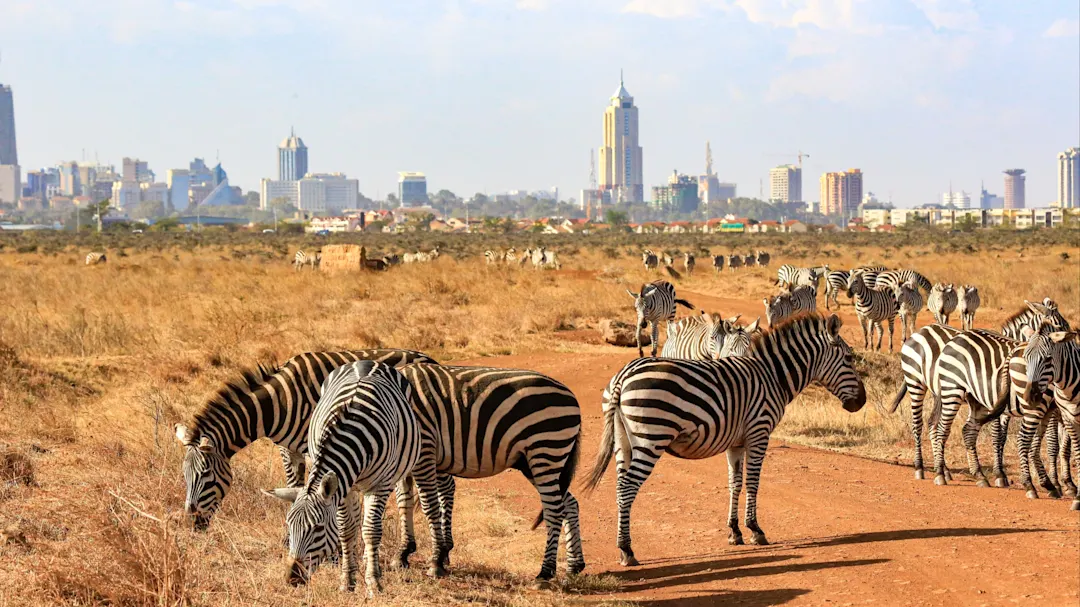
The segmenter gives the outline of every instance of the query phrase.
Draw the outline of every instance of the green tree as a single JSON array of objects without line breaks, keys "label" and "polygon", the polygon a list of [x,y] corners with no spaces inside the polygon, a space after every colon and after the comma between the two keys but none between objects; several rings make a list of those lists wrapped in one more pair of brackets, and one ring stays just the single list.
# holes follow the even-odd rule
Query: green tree
[{"label": "green tree", "polygon": [[629,222],[627,212],[609,209],[605,211],[604,217],[605,222],[616,228],[620,228],[627,225]]},{"label": "green tree", "polygon": [[278,197],[271,200],[268,205],[268,210],[272,210],[276,209],[279,213],[290,214],[296,213],[297,209],[287,197]]}]

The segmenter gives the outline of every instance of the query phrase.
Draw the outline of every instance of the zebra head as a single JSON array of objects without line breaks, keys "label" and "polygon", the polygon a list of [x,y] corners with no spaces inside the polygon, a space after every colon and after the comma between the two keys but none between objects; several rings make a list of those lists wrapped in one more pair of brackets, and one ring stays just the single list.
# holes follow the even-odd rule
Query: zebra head
[{"label": "zebra head", "polygon": [[176,437],[186,449],[182,469],[186,489],[184,511],[191,519],[195,529],[201,531],[206,529],[232,483],[232,473],[230,461],[211,437],[207,436],[196,437],[194,433],[184,425],[176,424],[175,429]]},{"label": "zebra head", "polygon": [[743,356],[749,351],[752,341],[753,335],[759,331],[759,327],[760,317],[748,326],[743,327],[734,324],[733,318],[731,331],[727,334],[720,357],[739,356]]},{"label": "zebra head", "polygon": [[708,314],[702,311],[702,318],[705,322],[707,329],[706,339],[707,351],[712,358],[717,360],[722,357],[728,340],[732,334],[737,328],[736,322],[741,315],[737,315],[727,319],[720,318],[719,315]]},{"label": "zebra head", "polygon": [[855,294],[864,292],[867,289],[861,271],[853,271],[848,279],[847,290],[847,296],[852,299],[855,295]]},{"label": "zebra head", "polygon": [[817,331],[813,331],[809,338],[820,343],[815,368],[811,370],[811,377],[840,400],[844,409],[850,412],[856,412],[864,406],[866,401],[865,387],[855,367],[853,350],[840,335],[842,320],[835,314],[819,321]]},{"label": "zebra head", "polygon": [[291,503],[286,519],[289,539],[289,551],[287,581],[292,586],[305,585],[323,561],[336,558],[340,550],[340,544],[336,515],[341,499],[340,484],[336,473],[328,471],[315,483],[313,474],[306,487],[280,488],[262,492],[269,496]]},{"label": "zebra head", "polygon": [[1028,339],[1033,333],[1037,332],[1040,324],[1045,320],[1053,328],[1059,331],[1069,331],[1071,327],[1067,320],[1060,314],[1057,303],[1049,298],[1044,298],[1043,302],[1030,302],[1025,299],[1025,303],[1034,315],[1026,324],[1019,329],[1019,336],[1021,340]]},{"label": "zebra head", "polygon": [[649,326],[649,321],[645,319],[645,291],[649,289],[649,285],[641,285],[641,293],[635,293],[629,289],[626,290],[634,300],[634,309],[641,320],[641,328],[643,329]]}]

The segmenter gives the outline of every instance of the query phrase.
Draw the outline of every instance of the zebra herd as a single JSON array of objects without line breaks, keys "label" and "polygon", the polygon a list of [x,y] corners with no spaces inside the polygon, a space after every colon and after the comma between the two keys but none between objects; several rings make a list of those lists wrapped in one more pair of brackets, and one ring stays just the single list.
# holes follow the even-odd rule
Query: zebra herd
[{"label": "zebra herd", "polygon": [[483,255],[488,265],[502,265],[513,266],[515,263],[522,267],[531,262],[534,269],[561,269],[561,265],[556,252],[547,250],[544,246],[534,248],[527,248],[519,255],[514,247],[502,251],[495,249],[487,249]]},{"label": "zebra herd", "polygon": [[[715,273],[719,274],[726,265],[730,272],[740,268],[759,266],[768,267],[771,259],[770,253],[760,250],[744,256],[736,254],[724,255],[709,255]],[[649,249],[645,249],[642,253],[642,262],[646,270],[657,270],[662,265],[667,268],[673,268],[676,259],[667,253],[658,254]],[[682,255],[684,272],[691,277],[696,266],[696,256],[691,252],[684,252]]]}]

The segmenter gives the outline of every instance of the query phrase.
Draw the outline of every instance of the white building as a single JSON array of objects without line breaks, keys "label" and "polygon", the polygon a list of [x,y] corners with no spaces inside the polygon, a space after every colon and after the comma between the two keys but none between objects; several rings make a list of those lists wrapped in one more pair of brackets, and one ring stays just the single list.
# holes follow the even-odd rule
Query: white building
[{"label": "white building", "polygon": [[1062,208],[1075,208],[1080,207],[1080,147],[1071,147],[1058,155],[1058,186],[1057,205]]},{"label": "white building", "polygon": [[155,183],[145,183],[139,184],[141,192],[140,198],[142,202],[160,202],[163,206],[168,204],[169,200],[169,188],[166,183],[159,182]]},{"label": "white building", "polygon": [[118,181],[113,183],[113,188],[111,200],[111,206],[119,209],[125,211],[132,209],[141,202],[141,189],[137,181]]},{"label": "white building", "polygon": [[286,200],[288,204],[294,207],[298,207],[299,199],[297,181],[284,181],[267,179],[263,179],[261,185],[260,208],[263,210],[269,210],[271,202],[278,199],[282,199]]},{"label": "white building", "polygon": [[0,202],[11,204],[15,204],[20,200],[22,192],[20,167],[17,165],[0,165]]},{"label": "white building", "polygon": [[802,182],[801,167],[789,164],[775,167],[770,170],[770,202],[789,203],[802,201]]},{"label": "white building", "polygon": [[942,204],[945,206],[951,205],[957,209],[971,209],[971,198],[970,194],[964,191],[949,191],[942,194]]},{"label": "white building", "polygon": [[331,173],[329,174],[309,174],[302,179],[298,181],[298,201],[297,208],[304,211],[319,212],[339,212],[345,209],[356,208],[358,201],[358,179],[349,179],[342,173]]},{"label": "white building", "polygon": [[169,203],[176,211],[183,211],[188,208],[190,201],[190,193],[189,191],[191,178],[189,170],[181,169],[172,169],[167,171],[166,178],[166,182],[169,192]]}]

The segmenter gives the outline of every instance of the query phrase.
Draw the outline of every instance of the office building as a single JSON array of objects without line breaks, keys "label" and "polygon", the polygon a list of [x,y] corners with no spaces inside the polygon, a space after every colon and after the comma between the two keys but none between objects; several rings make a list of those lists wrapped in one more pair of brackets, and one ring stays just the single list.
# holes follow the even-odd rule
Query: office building
[{"label": "office building", "polygon": [[403,207],[416,206],[426,206],[428,202],[426,177],[423,173],[415,172],[399,172],[398,193],[399,204]]},{"label": "office building", "polygon": [[1080,207],[1080,147],[1072,147],[1058,154],[1057,189],[1057,206],[1064,208],[1075,208]]},{"label": "office building", "polygon": [[145,183],[139,184],[140,188],[140,202],[150,202],[161,203],[163,210],[169,203],[169,188],[167,183],[161,182],[155,183]]},{"label": "office building", "polygon": [[19,202],[22,197],[21,171],[19,165],[9,164],[4,165],[0,165],[0,203],[15,204]]},{"label": "office building", "polygon": [[112,183],[111,206],[126,212],[135,208],[141,201],[141,188],[138,182],[121,180]]},{"label": "office building", "polygon": [[59,187],[60,193],[65,196],[77,196],[82,195],[82,187],[78,163],[74,161],[61,163],[58,167],[60,179]]},{"label": "office building", "polygon": [[794,165],[788,164],[777,166],[770,170],[770,202],[779,203],[788,203],[801,202],[803,198],[802,193],[802,182],[801,167]]},{"label": "office building", "polygon": [[278,181],[296,181],[302,179],[308,172],[308,150],[302,140],[291,131],[290,136],[282,141],[278,149]]},{"label": "office building", "polygon": [[850,169],[842,172],[832,172],[823,174],[820,180],[820,213],[829,216],[839,216],[845,219],[855,213],[862,198],[863,190],[863,175],[860,169]]},{"label": "office building", "polygon": [[687,214],[696,212],[700,205],[698,181],[694,178],[674,171],[671,175],[666,186],[653,186],[652,191],[652,206],[662,211]]},{"label": "office building", "polygon": [[190,203],[190,171],[183,169],[169,169],[166,174],[166,182],[169,192],[169,205],[173,210],[180,211],[187,209]]},{"label": "office building", "polygon": [[14,112],[13,94],[11,87],[0,84],[0,165],[15,166],[19,164],[17,151]]},{"label": "office building", "polygon": [[609,106],[605,109],[603,130],[604,140],[600,152],[600,164],[599,189],[610,192],[611,203],[627,202],[636,203],[644,202],[644,195],[642,160],[643,153],[639,143],[638,110],[620,78],[620,85],[610,100]]},{"label": "office building", "polygon": [[1004,199],[1000,196],[991,193],[986,190],[984,186],[980,186],[980,201],[979,208],[982,209],[1003,208],[1004,204]]},{"label": "office building", "polygon": [[148,162],[133,158],[124,157],[123,159],[121,180],[126,182],[145,183],[152,183],[154,180],[154,173],[148,169]]},{"label": "office building", "polygon": [[1025,183],[1026,179],[1024,175],[1025,169],[1010,169],[1004,171],[1005,174],[1004,209],[1020,209],[1025,208]]},{"label": "office building", "polygon": [[960,209],[967,209],[971,208],[971,196],[967,192],[961,191],[950,191],[942,194],[942,205],[947,207],[951,205],[953,208]]},{"label": "office building", "polygon": [[284,181],[278,180],[264,179],[261,182],[260,201],[260,208],[264,210],[268,210],[272,208],[272,203],[280,202],[293,207],[298,208],[298,192],[297,181]]},{"label": "office building", "polygon": [[336,213],[346,209],[356,209],[357,205],[359,192],[357,179],[348,179],[344,173],[312,173],[297,181],[298,209],[303,211]]}]

